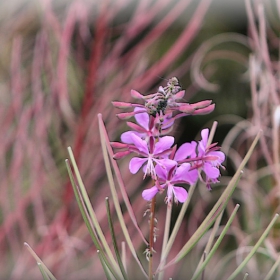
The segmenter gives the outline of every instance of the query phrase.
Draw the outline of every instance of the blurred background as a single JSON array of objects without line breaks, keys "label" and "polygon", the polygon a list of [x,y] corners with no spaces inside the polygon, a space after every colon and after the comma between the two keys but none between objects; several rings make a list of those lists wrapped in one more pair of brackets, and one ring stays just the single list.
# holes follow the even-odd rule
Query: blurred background
[{"label": "blurred background", "polygon": [[[280,6],[278,1],[166,0],[103,0],[13,1],[1,0],[0,5],[0,168],[0,279],[40,279],[40,272],[23,243],[27,241],[58,279],[105,279],[95,250],[81,216],[70,184],[64,160],[68,157],[66,148],[71,145],[93,205],[106,236],[110,239],[104,200],[110,194],[100,147],[97,120],[97,114],[101,112],[111,141],[118,141],[121,133],[127,129],[126,124],[115,117],[119,111],[110,104],[112,100],[131,102],[130,90],[134,89],[144,94],[153,93],[171,77],[176,76],[186,91],[185,101],[190,103],[210,98],[217,106],[211,115],[182,118],[173,131],[179,145],[200,137],[200,129],[211,126],[214,119],[219,122],[214,141],[218,141],[227,156],[226,168],[220,182],[209,193],[204,185],[198,185],[178,238],[170,255],[174,255],[192,234],[215,203],[237,168],[257,132],[262,128],[263,136],[248,165],[225,214],[225,219],[238,201],[241,205],[238,217],[206,272],[210,279],[225,279],[248,252],[279,208],[280,175],[279,170],[279,114],[277,110],[279,103],[279,57]],[[246,268],[253,279],[262,279],[279,255],[279,223],[256,256]],[[133,176],[128,171],[128,159],[118,162],[140,226],[147,237],[148,221],[142,216],[148,206],[141,196],[144,186],[141,173]],[[193,273],[202,253],[207,237],[207,233],[192,254],[166,273],[166,277],[187,277]],[[162,242],[165,208],[162,197],[158,201],[158,249]],[[141,257],[145,248],[132,224],[129,229]],[[174,219],[181,208],[174,206]],[[122,242],[120,229],[116,221],[116,229]],[[128,270],[136,269],[133,260]],[[149,187],[151,181],[144,181]]]}]

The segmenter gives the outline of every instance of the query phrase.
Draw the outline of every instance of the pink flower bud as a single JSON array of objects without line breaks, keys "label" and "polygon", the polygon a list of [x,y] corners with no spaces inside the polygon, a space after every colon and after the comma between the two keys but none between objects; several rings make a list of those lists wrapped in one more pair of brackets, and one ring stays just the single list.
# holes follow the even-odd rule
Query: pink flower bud
[{"label": "pink flower bud", "polygon": [[198,102],[191,105],[196,109],[199,109],[207,107],[212,103],[212,100],[205,100]]},{"label": "pink flower bud", "polygon": [[138,99],[142,99],[145,97],[137,91],[135,90],[131,90],[131,96],[134,98]]},{"label": "pink flower bud", "polygon": [[118,153],[114,154],[113,158],[116,160],[120,159],[126,156],[132,152],[129,151],[123,151],[119,152],[116,152]]},{"label": "pink flower bud", "polygon": [[128,145],[124,143],[116,142],[112,142],[110,143],[112,148],[127,148]]},{"label": "pink flower bud", "polygon": [[122,120],[125,120],[130,118],[135,115],[135,112],[128,112],[126,113],[121,113],[117,114],[117,117]]},{"label": "pink flower bud", "polygon": [[112,103],[114,107],[122,109],[128,108],[132,107],[132,104],[131,103],[123,102],[113,101]]},{"label": "pink flower bud", "polygon": [[192,114],[195,115],[202,115],[211,113],[214,109],[215,108],[215,104],[212,104],[207,107],[200,109],[194,110],[196,111]]},{"label": "pink flower bud", "polygon": [[191,114],[193,113],[195,109],[192,105],[187,103],[186,104],[180,103],[184,105],[180,105],[178,109],[178,110],[184,113]]}]

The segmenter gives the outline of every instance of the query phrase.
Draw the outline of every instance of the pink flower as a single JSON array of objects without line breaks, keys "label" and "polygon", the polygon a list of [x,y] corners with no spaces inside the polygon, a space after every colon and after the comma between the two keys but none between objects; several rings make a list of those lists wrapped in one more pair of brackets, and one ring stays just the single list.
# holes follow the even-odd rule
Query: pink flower
[{"label": "pink flower", "polygon": [[156,179],[156,172],[154,166],[156,164],[160,164],[162,157],[166,156],[171,153],[172,149],[171,148],[174,142],[174,137],[170,136],[165,136],[158,139],[158,142],[155,143],[155,139],[152,137],[150,137],[148,142],[142,139],[134,133],[130,135],[132,141],[134,145],[133,150],[139,154],[143,156],[143,158],[137,157],[132,158],[129,164],[129,169],[132,174],[137,173],[141,167],[145,164],[144,169],[145,174],[144,177],[149,173],[153,179]]},{"label": "pink flower", "polygon": [[174,196],[174,200],[177,204],[178,201],[182,203],[187,199],[188,194],[184,187],[180,186],[176,186],[175,184],[183,184],[181,183],[193,184],[197,181],[198,175],[197,170],[190,170],[191,166],[189,163],[183,163],[182,165],[178,166],[176,161],[166,159],[161,161],[161,165],[157,165],[155,168],[156,173],[158,177],[158,181],[161,187],[155,186],[151,188],[143,191],[142,196],[145,200],[151,200],[158,192],[163,190],[163,189],[167,188],[166,202],[170,203]]},{"label": "pink flower", "polygon": [[196,163],[196,167],[203,171],[204,172],[206,177],[205,181],[207,185],[208,189],[211,189],[210,183],[215,183],[219,182],[218,177],[220,176],[220,172],[219,167],[224,167],[220,164],[225,160],[225,155],[222,151],[217,151],[219,148],[216,143],[209,145],[207,145],[209,134],[209,129],[202,129],[201,134],[202,139],[198,144],[198,157],[200,160]]}]

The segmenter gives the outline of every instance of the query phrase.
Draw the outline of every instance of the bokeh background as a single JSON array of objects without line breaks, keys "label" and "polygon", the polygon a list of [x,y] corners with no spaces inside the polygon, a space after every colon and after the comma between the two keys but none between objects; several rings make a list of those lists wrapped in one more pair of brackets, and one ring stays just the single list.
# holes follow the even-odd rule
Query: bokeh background
[{"label": "bokeh background", "polygon": [[[215,119],[219,124],[214,140],[219,142],[228,157],[220,184],[215,185],[209,194],[204,185],[198,185],[177,241],[171,253],[174,255],[199,225],[216,201],[240,163],[254,137],[261,128],[265,132],[242,177],[225,214],[221,229],[236,202],[242,204],[238,216],[205,274],[210,279],[224,279],[243,258],[279,209],[279,115],[275,113],[279,103],[279,58],[280,5],[277,1],[159,0],[103,0],[13,1],[1,0],[0,5],[0,128],[0,279],[40,279],[40,272],[23,243],[27,241],[58,279],[105,279],[95,250],[79,212],[68,177],[65,162],[68,145],[72,148],[95,210],[106,235],[110,239],[106,216],[104,198],[110,195],[101,152],[96,114],[101,113],[111,140],[117,142],[121,133],[127,129],[126,124],[115,117],[119,111],[110,104],[112,100],[131,102],[130,90],[135,89],[144,94],[152,93],[170,77],[176,76],[186,91],[185,101],[189,103],[211,98],[216,105],[215,111],[207,116],[191,116],[180,121],[173,132],[179,144],[199,138],[200,129],[211,126]],[[262,279],[279,256],[279,223],[246,269],[253,279]],[[147,236],[148,222],[143,216],[148,204],[141,198],[142,189],[150,185],[149,181],[142,182],[141,174],[133,176],[127,171],[128,160],[120,160],[119,165],[140,226]],[[207,234],[190,255],[166,274],[175,278],[192,275],[203,251]],[[162,196],[158,202],[158,245],[160,249],[165,213],[165,207]],[[145,249],[132,224],[129,228],[140,256]],[[135,273],[135,265],[132,261],[128,268]],[[120,229],[116,220],[115,226],[122,242]],[[174,220],[180,208],[179,204],[174,209]]]}]

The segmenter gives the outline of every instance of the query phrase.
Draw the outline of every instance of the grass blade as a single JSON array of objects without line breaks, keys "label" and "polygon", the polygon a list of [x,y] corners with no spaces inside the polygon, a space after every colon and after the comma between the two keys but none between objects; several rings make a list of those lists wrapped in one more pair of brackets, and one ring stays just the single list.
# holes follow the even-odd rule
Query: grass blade
[{"label": "grass blade", "polygon": [[121,193],[125,204],[131,219],[134,225],[142,239],[145,244],[148,245],[148,241],[147,241],[138,225],[136,218],[129,199],[127,195],[122,177],[116,161],[113,158],[113,151],[111,147],[107,132],[102,119],[102,115],[100,114],[98,115],[99,123],[99,128],[101,140],[101,143],[105,142],[106,144],[107,151],[109,154],[109,158],[111,162]]},{"label": "grass blade", "polygon": [[243,261],[237,268],[229,277],[228,280],[233,280],[242,270],[253,256],[256,252],[257,250],[265,239],[268,234],[272,228],[278,218],[279,214],[276,214],[264,232],[258,241],[252,249],[251,251]]},{"label": "grass blade", "polygon": [[147,274],[142,265],[138,257],[127,229],[126,224],[124,220],[117,194],[116,188],[114,183],[112,171],[110,166],[110,162],[107,150],[106,144],[106,140],[104,139],[104,135],[105,135],[103,131],[105,128],[102,119],[101,114],[98,115],[99,121],[99,125],[101,141],[102,150],[106,169],[108,179],[112,197],[116,211],[122,230],[127,243],[129,247],[131,252],[139,266],[144,275],[147,277]]},{"label": "grass blade", "polygon": [[110,270],[109,270],[105,260],[104,257],[103,253],[102,255],[101,253],[98,249],[97,252],[97,253],[100,261],[102,265],[103,269],[105,273],[106,278],[107,280],[111,280],[112,279],[111,277]]},{"label": "grass blade", "polygon": [[39,269],[41,273],[44,280],[50,280],[50,277],[49,279],[48,275],[44,269],[41,263],[37,263]]},{"label": "grass blade", "polygon": [[213,247],[205,259],[202,264],[199,268],[195,273],[191,280],[194,280],[198,278],[201,273],[202,273],[206,266],[209,262],[213,255],[215,253],[223,238],[227,232],[238,210],[240,205],[237,204],[227,223],[224,228],[219,237],[215,243]]},{"label": "grass blade", "polygon": [[44,271],[43,278],[46,273],[49,278],[49,279],[54,280],[58,280],[55,277],[42,261],[38,256],[33,250],[28,243],[24,242],[24,244],[27,248],[28,250],[34,258],[39,266],[39,264],[40,264],[39,268],[42,273],[42,269]]},{"label": "grass blade", "polygon": [[[77,201],[85,204],[79,209],[84,209],[84,214],[83,218],[87,218],[86,219],[90,224],[87,224],[88,228],[92,230],[94,228],[98,237],[100,241],[103,246],[109,261],[107,264],[108,267],[112,269],[112,272],[116,278],[121,277],[121,273],[116,261],[113,256],[112,252],[103,233],[91,204],[86,190],[80,175],[80,173],[75,160],[71,147],[68,147],[68,151],[69,155],[78,183],[78,185],[75,184],[74,177],[69,164],[67,168],[73,186],[74,192],[77,187],[80,192],[81,198],[79,194],[76,197]],[[104,254],[104,260],[107,260],[100,245],[97,247],[99,251],[100,249],[100,253]],[[99,245],[99,242],[96,242],[95,245]],[[94,235],[90,235],[93,237]]]},{"label": "grass blade", "polygon": [[109,226],[115,252],[119,266],[123,276],[123,279],[128,280],[128,278],[122,262],[121,257],[119,252],[115,235],[115,233],[112,220],[110,208],[109,199],[108,197],[105,199],[106,205],[107,214],[108,218]]},{"label": "grass blade", "polygon": [[214,239],[216,235],[216,233],[219,227],[221,219],[223,215],[224,211],[222,211],[219,216],[216,220],[213,227],[209,238],[205,247],[204,253],[203,254],[198,265],[194,274],[195,275],[200,268],[202,264],[205,260],[206,256],[209,252],[212,246]]},{"label": "grass blade", "polygon": [[280,263],[280,253],[276,261],[273,266],[272,266],[270,270],[264,279],[264,280],[268,280],[271,279],[271,278],[278,267],[279,267]]}]

